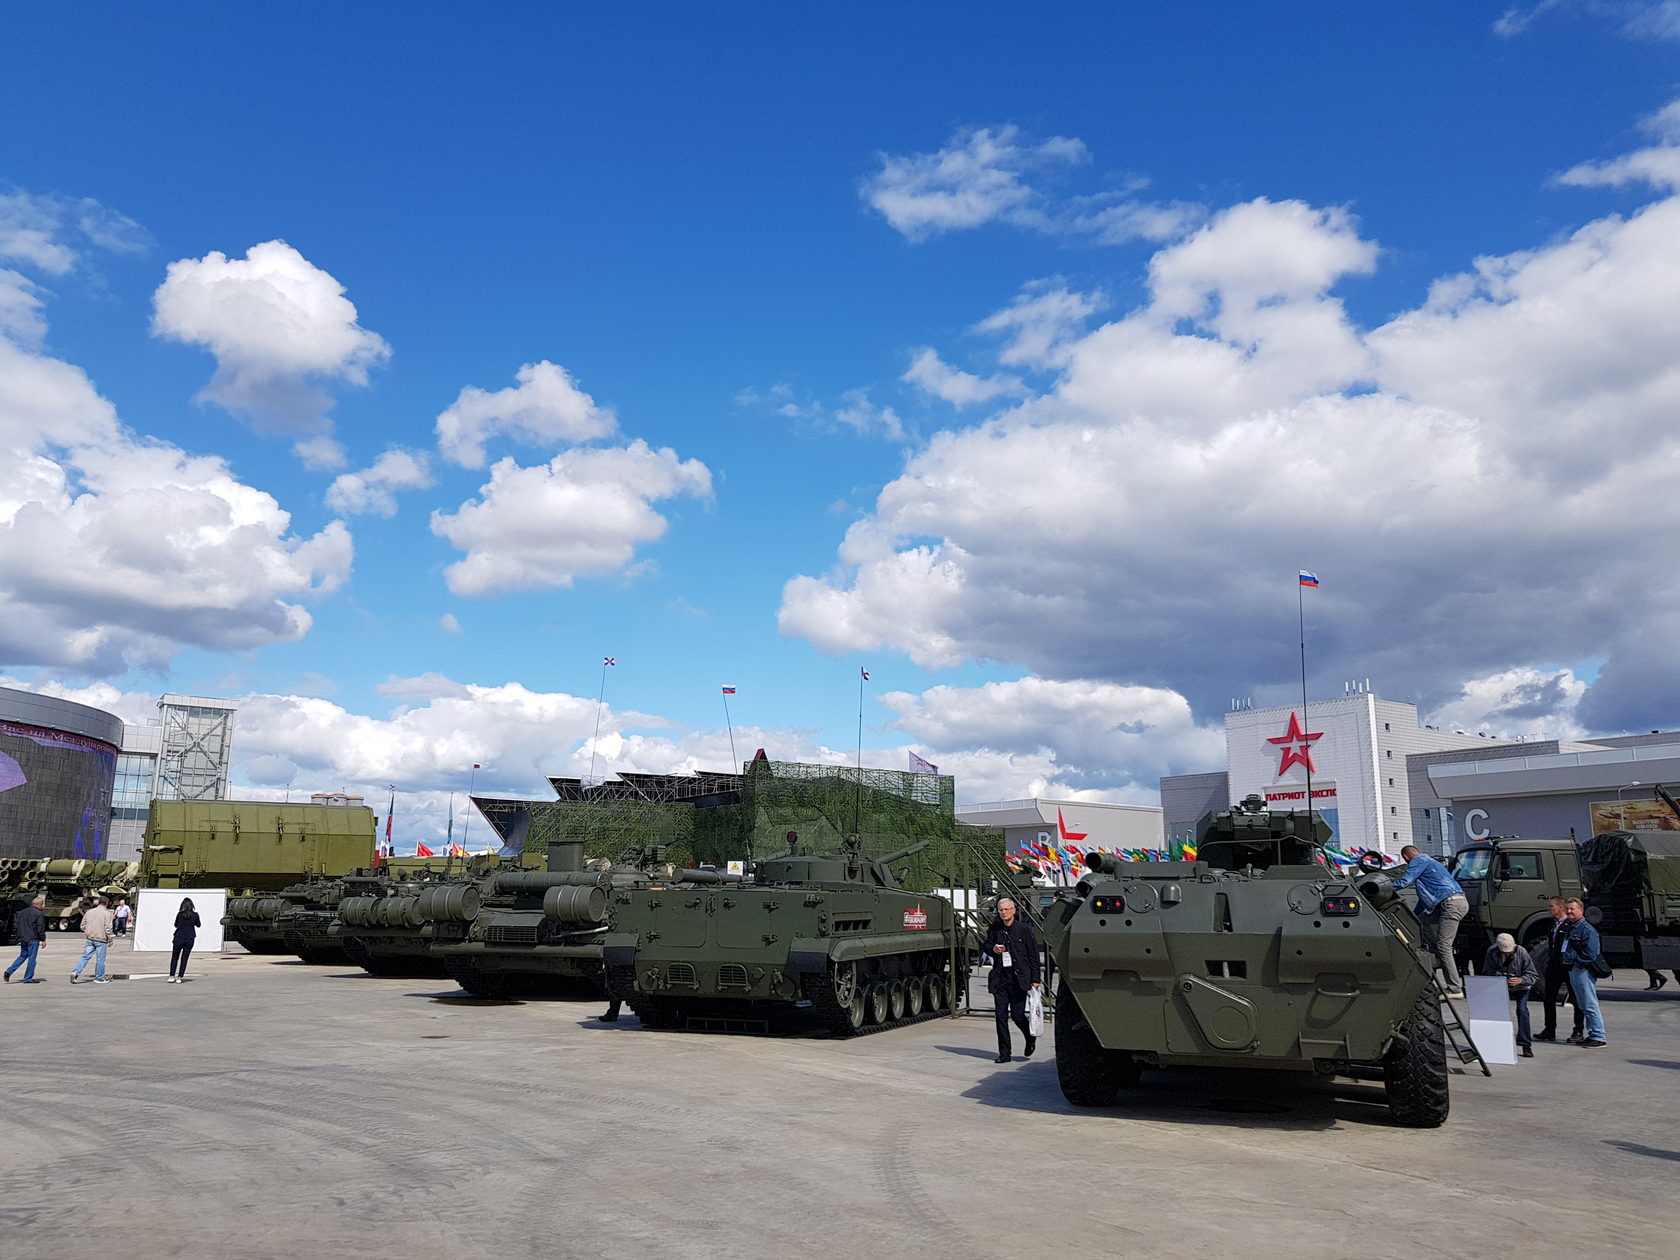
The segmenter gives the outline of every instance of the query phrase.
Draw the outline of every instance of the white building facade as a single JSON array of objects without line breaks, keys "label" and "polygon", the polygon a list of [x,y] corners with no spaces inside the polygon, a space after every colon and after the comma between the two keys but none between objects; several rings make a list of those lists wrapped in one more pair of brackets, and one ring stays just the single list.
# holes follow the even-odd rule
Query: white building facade
[{"label": "white building facade", "polygon": [[955,814],[959,822],[1003,829],[1007,853],[1016,853],[1027,843],[1044,842],[1056,845],[1073,844],[1083,849],[1117,850],[1161,847],[1164,815],[1160,807],[1035,798],[958,806]]},{"label": "white building facade", "polygon": [[1321,812],[1335,833],[1334,843],[1345,849],[1376,849],[1392,856],[1413,842],[1429,853],[1443,852],[1447,842],[1446,821],[1433,801],[1413,807],[1406,759],[1413,754],[1496,746],[1506,741],[1421,726],[1415,705],[1382,699],[1364,690],[1334,700],[1234,711],[1226,715],[1227,774],[1231,801],[1256,793],[1279,809],[1307,809],[1309,777],[1312,808]]}]

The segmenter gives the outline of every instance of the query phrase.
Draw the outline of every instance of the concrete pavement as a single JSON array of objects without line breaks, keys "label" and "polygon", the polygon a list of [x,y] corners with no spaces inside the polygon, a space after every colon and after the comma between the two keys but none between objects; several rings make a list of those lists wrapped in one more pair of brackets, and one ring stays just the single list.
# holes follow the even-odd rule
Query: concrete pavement
[{"label": "concrete pavement", "polygon": [[0,989],[0,1254],[65,1257],[302,1256],[776,1257],[831,1252],[1015,1257],[1057,1251],[1155,1257],[1509,1256],[1527,1252],[1671,1258],[1680,1237],[1680,992],[1643,993],[1643,974],[1606,985],[1607,1050],[1540,1044],[1535,1060],[1453,1080],[1453,1116],[1440,1131],[1407,1131],[1389,1125],[1378,1085],[1237,1072],[1153,1072],[1115,1108],[1088,1112],[1065,1105],[1056,1084],[1050,1037],[1034,1060],[994,1066],[990,1019],[942,1020],[851,1041],[661,1033],[596,1022],[597,1002],[470,1002],[445,982],[383,979],[238,951],[194,958],[192,983],[166,986],[167,956],[112,954],[112,985],[69,985],[80,939],[52,939],[41,961],[45,985]]}]

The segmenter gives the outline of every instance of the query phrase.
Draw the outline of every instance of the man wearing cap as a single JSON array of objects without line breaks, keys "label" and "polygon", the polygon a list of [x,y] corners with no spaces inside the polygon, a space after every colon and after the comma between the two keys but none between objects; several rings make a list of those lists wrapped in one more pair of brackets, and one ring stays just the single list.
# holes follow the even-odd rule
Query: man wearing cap
[{"label": "man wearing cap", "polygon": [[1408,845],[1401,849],[1400,856],[1407,864],[1407,870],[1391,884],[1397,890],[1415,884],[1420,925],[1423,931],[1425,947],[1434,953],[1446,984],[1446,995],[1450,998],[1464,998],[1463,985],[1454,956],[1455,943],[1460,924],[1468,912],[1468,902],[1461,887],[1442,863],[1422,853],[1416,846]]},{"label": "man wearing cap", "polygon": [[1511,999],[1516,1003],[1517,1041],[1522,1057],[1533,1057],[1531,1020],[1528,1002],[1531,988],[1540,981],[1538,970],[1527,950],[1519,946],[1511,933],[1498,933],[1495,944],[1488,950],[1481,971],[1488,976],[1503,976],[1506,980]]}]

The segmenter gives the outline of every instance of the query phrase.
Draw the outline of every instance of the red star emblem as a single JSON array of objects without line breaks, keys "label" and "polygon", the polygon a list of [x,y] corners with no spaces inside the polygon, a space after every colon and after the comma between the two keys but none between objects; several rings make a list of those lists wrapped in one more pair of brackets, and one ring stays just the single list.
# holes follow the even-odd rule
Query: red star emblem
[{"label": "red star emblem", "polygon": [[1061,839],[1068,841],[1080,841],[1086,838],[1089,833],[1072,833],[1067,829],[1060,806],[1058,808],[1058,826]]},{"label": "red star emblem", "polygon": [[1317,772],[1311,756],[1310,744],[1322,737],[1323,732],[1309,733],[1304,730],[1298,714],[1292,711],[1286,733],[1280,737],[1270,738],[1266,742],[1282,746],[1281,761],[1277,773],[1280,777],[1296,764],[1305,766],[1309,774]]}]

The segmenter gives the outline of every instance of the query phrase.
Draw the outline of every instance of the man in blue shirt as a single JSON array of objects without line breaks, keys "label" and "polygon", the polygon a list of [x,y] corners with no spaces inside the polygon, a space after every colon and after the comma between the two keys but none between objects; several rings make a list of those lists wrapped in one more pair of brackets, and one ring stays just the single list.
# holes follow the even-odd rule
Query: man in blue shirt
[{"label": "man in blue shirt", "polygon": [[1425,947],[1434,953],[1446,982],[1446,995],[1450,998],[1463,998],[1463,984],[1454,956],[1454,947],[1460,924],[1468,910],[1468,902],[1461,887],[1442,863],[1420,852],[1414,845],[1402,847],[1400,855],[1407,864],[1407,871],[1392,883],[1396,889],[1416,885],[1419,922],[1423,930]]},{"label": "man in blue shirt", "polygon": [[1584,1017],[1586,1036],[1579,1044],[1585,1048],[1602,1048],[1606,1045],[1605,1030],[1597,994],[1597,978],[1587,965],[1601,957],[1599,935],[1596,929],[1584,916],[1584,905],[1578,898],[1566,901],[1565,914],[1570,925],[1563,943],[1563,958],[1569,969],[1569,980],[1579,1008]]}]

